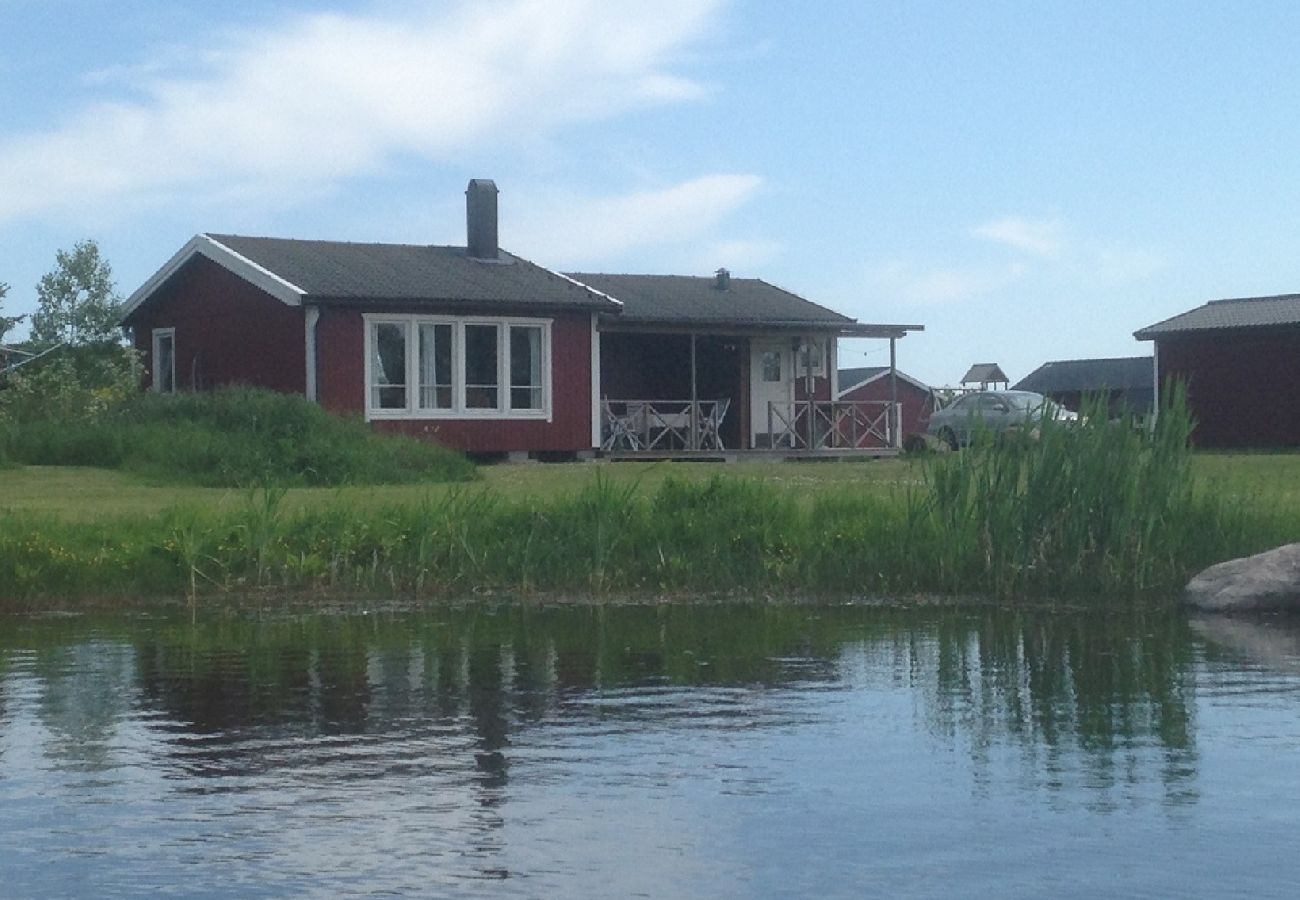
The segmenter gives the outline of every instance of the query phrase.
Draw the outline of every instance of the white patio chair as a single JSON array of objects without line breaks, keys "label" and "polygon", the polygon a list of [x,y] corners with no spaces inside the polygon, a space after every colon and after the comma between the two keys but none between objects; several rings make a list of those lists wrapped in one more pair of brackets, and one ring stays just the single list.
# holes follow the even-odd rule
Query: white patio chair
[{"label": "white patio chair", "polygon": [[641,404],[626,403],[622,414],[616,413],[609,399],[603,399],[602,406],[605,428],[605,438],[601,446],[605,451],[622,449],[634,451],[642,449],[641,422],[643,412]]},{"label": "white patio chair", "polygon": [[724,398],[713,402],[710,414],[704,417],[700,423],[699,444],[700,449],[710,449],[721,450],[725,449],[721,436],[720,430],[729,408],[730,398]]}]

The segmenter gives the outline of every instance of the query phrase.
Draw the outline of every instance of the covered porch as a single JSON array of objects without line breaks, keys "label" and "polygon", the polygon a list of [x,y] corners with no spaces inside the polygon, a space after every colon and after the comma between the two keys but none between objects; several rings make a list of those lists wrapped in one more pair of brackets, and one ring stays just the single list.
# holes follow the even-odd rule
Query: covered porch
[{"label": "covered porch", "polygon": [[847,458],[893,455],[901,449],[899,406],[896,392],[886,401],[842,401],[837,398],[836,362],[839,336],[880,338],[889,342],[891,378],[896,372],[896,341],[918,327],[853,324],[841,324],[833,330],[784,328],[710,330],[663,327],[603,329],[599,339],[599,448],[604,456],[619,459]]}]

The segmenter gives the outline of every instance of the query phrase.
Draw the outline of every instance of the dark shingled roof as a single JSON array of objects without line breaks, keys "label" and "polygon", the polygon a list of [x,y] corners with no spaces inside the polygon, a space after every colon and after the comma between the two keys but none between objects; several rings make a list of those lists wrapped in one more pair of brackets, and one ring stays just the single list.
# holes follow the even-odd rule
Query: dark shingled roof
[{"label": "dark shingled roof", "polygon": [[1149,340],[1163,336],[1194,332],[1228,329],[1300,325],[1300,293],[1267,297],[1224,299],[1209,302],[1197,308],[1141,329],[1134,334],[1138,340]]},{"label": "dark shingled roof", "polygon": [[1024,390],[1047,394],[1098,391],[1104,388],[1109,390],[1152,391],[1154,380],[1153,357],[1138,357],[1048,361],[1014,386],[1014,390]]},{"label": "dark shingled roof", "polygon": [[461,301],[547,307],[576,307],[615,311],[618,304],[543,267],[502,251],[499,260],[487,261],[471,258],[464,247],[305,240],[209,234],[213,240],[305,291],[309,299],[344,301],[388,301],[392,302]]},{"label": "dark shingled roof", "polygon": [[718,289],[715,277],[586,273],[568,273],[570,277],[622,301],[624,306],[620,321],[634,323],[664,323],[741,326],[809,326],[823,329],[854,325],[854,320],[759,279],[730,277],[727,289]]}]

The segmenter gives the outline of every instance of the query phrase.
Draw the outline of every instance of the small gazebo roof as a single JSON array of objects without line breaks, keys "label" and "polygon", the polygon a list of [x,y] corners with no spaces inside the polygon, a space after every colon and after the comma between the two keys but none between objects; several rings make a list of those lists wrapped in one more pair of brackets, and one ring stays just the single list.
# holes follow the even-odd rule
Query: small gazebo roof
[{"label": "small gazebo roof", "polygon": [[997,363],[978,363],[972,365],[961,381],[963,385],[976,383],[983,385],[999,383],[1009,383],[1009,379]]}]

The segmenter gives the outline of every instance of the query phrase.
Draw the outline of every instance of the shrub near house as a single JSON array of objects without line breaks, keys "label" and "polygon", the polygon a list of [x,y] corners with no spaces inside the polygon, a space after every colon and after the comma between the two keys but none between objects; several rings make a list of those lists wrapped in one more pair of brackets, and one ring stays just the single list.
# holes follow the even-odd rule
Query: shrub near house
[{"label": "shrub near house", "polygon": [[329,485],[471,480],[477,476],[474,466],[458,453],[422,441],[374,434],[359,420],[333,416],[303,398],[254,389],[233,389],[197,394],[165,395],[133,393],[131,399],[98,415],[74,420],[43,418],[5,429],[3,445],[11,459],[31,465],[79,465],[121,468],[158,479],[210,486],[238,486],[258,484]]}]

